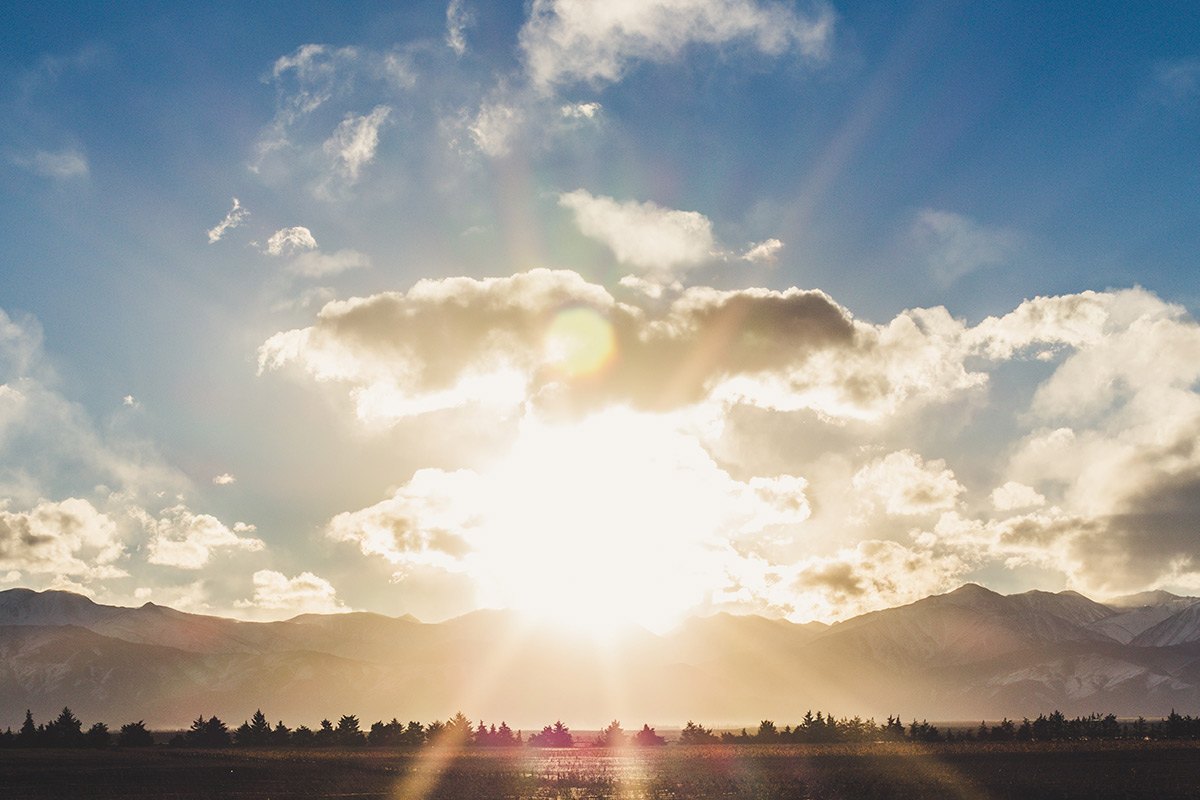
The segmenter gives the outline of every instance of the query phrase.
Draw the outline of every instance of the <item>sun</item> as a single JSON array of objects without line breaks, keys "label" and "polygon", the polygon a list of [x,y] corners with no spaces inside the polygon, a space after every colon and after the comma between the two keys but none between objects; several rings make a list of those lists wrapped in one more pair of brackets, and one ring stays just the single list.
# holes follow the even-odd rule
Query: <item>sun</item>
[{"label": "sun", "polygon": [[482,483],[487,486],[486,518],[476,530],[472,563],[484,605],[512,608],[567,629],[604,637],[632,623],[660,632],[674,624],[721,579],[721,547],[716,541],[716,526],[723,517],[712,506],[721,496],[720,486],[706,493],[704,482],[728,481],[693,439],[648,416],[618,409],[564,425],[529,421],[509,456],[493,468]]}]

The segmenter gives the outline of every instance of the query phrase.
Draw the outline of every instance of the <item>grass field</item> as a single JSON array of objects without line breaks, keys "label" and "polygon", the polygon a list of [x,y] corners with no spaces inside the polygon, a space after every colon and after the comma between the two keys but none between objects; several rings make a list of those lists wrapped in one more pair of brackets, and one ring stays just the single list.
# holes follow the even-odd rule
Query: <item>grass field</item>
[{"label": "grass field", "polygon": [[1200,798],[1200,743],[1175,743],[957,746],[953,745],[773,746],[762,745],[674,747],[648,752],[615,752],[599,750],[404,752],[373,750],[235,750],[213,751],[157,748],[98,751],[40,750],[0,750],[0,797],[9,798],[435,798],[439,800],[641,798],[668,800],[696,799],[840,798],[846,800],[961,800],[1059,798],[1063,800]]}]

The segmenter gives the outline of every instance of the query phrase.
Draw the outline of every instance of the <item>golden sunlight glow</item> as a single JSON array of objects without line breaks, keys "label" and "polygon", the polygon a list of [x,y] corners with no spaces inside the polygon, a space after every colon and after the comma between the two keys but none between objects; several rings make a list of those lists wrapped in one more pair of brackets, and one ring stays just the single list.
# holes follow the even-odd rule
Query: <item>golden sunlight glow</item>
[{"label": "golden sunlight glow", "polygon": [[718,527],[729,522],[728,500],[736,503],[742,486],[720,470],[692,437],[681,434],[646,416],[626,411],[611,411],[571,424],[527,423],[511,455],[487,475],[486,521],[475,532],[469,570],[476,577],[485,606],[514,608],[584,633],[605,636],[632,622],[659,631],[671,626],[686,610],[703,601],[707,590],[722,583],[722,546],[716,537]]},{"label": "golden sunlight glow", "polygon": [[602,369],[614,355],[615,341],[612,325],[603,315],[588,307],[572,307],[559,312],[552,321],[547,331],[545,349],[547,360],[563,369],[568,375],[575,376],[592,374]]}]

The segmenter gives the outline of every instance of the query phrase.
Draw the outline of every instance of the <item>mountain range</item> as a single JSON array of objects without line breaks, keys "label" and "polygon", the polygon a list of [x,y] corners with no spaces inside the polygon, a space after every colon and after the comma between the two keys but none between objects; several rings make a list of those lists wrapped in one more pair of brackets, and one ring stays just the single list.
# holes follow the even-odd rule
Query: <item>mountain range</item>
[{"label": "mountain range", "polygon": [[1059,710],[1071,716],[1096,712],[1149,717],[1200,713],[1200,599],[1155,591],[1098,603],[1072,591],[1003,595],[969,583],[954,591],[829,625],[723,614],[693,618],[661,636],[635,627],[609,640],[537,626],[509,611],[480,611],[437,624],[367,613],[304,615],[282,622],[251,622],[186,613],[149,603],[137,608],[104,606],[71,592],[13,589],[0,592],[0,726],[17,728],[28,708],[41,721],[69,706],[81,719],[118,725],[141,719],[156,728],[184,727],[201,714],[237,724],[258,709],[293,726],[354,713],[365,723],[395,717],[426,722],[462,711],[473,718],[530,729],[561,719],[577,727],[600,727],[611,719],[671,727],[690,719],[712,726],[756,725],[761,718],[794,723],[810,708],[841,716],[942,720],[1018,718]]}]

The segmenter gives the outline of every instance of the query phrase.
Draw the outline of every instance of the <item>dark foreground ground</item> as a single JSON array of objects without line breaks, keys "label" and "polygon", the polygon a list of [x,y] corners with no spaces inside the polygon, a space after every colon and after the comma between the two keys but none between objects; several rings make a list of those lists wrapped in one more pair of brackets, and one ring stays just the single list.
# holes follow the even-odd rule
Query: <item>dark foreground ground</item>
[{"label": "dark foreground ground", "polygon": [[876,745],[858,746],[677,746],[654,752],[618,753],[594,750],[441,753],[435,752],[270,750],[248,751],[206,751],[158,748],[102,751],[0,750],[0,798],[428,798],[464,800],[541,798],[703,800],[710,798],[836,798],[848,800],[970,800],[1056,798],[1075,800],[1200,798],[1200,743],[1090,744],[1033,746]]}]

